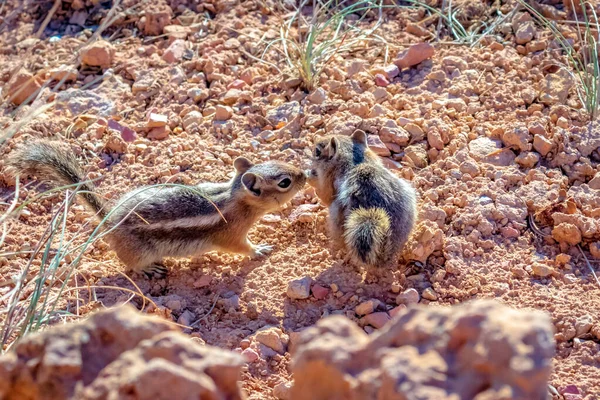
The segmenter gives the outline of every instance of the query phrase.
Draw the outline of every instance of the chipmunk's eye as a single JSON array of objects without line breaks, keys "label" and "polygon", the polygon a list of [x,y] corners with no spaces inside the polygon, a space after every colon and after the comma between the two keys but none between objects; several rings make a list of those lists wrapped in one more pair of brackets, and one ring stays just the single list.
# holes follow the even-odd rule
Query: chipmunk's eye
[{"label": "chipmunk's eye", "polygon": [[284,189],[289,187],[291,185],[292,181],[288,178],[283,178],[278,184],[279,187],[284,188]]},{"label": "chipmunk's eye", "polygon": [[316,148],[315,149],[315,157],[320,157],[321,153],[321,151],[318,147]]}]

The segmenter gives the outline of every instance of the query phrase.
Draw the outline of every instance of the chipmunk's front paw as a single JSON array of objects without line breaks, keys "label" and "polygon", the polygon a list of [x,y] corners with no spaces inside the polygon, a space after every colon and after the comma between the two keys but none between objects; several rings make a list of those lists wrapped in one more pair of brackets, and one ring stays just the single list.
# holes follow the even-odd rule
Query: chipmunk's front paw
[{"label": "chipmunk's front paw", "polygon": [[253,253],[251,256],[253,258],[258,258],[264,256],[265,256],[271,252],[272,252],[273,248],[273,246],[264,244],[258,244],[260,245],[255,245],[252,247]]}]

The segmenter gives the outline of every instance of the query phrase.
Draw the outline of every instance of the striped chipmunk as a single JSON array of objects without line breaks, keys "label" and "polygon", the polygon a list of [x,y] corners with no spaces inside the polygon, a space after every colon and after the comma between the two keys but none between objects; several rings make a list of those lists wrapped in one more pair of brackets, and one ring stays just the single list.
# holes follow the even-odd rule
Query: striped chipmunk
[{"label": "striped chipmunk", "polygon": [[104,227],[113,229],[106,237],[112,249],[129,270],[160,278],[166,276],[167,270],[162,263],[163,257],[183,257],[200,255],[213,249],[256,257],[268,254],[273,247],[265,244],[254,245],[246,235],[254,223],[266,213],[277,209],[292,198],[305,185],[306,179],[304,171],[288,164],[276,161],[254,164],[242,156],[234,160],[235,175],[230,181],[219,183],[201,183],[195,186],[184,186],[140,187],[124,195],[119,202],[119,206],[111,211],[102,198],[94,192],[93,185],[83,180],[84,175],[72,153],[62,149],[58,142],[39,140],[25,145],[15,150],[9,157],[8,164],[18,174],[35,176],[39,179],[62,184],[79,184],[79,195],[96,214],[99,219],[106,219]]},{"label": "striped chipmunk", "polygon": [[409,182],[396,176],[387,169],[376,154],[368,148],[366,133],[357,129],[351,136],[335,135],[318,139],[315,144],[311,169],[307,172],[309,185],[313,186],[322,203],[329,207],[329,227],[335,246],[347,251],[347,257],[357,265],[391,267],[397,260],[414,226],[417,212],[417,200],[416,191]]}]

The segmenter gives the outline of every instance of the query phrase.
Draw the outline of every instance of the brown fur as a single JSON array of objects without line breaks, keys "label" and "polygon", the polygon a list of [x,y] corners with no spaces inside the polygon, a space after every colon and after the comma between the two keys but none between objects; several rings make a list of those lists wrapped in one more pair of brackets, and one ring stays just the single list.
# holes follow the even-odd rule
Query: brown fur
[{"label": "brown fur", "polygon": [[384,167],[379,157],[367,147],[365,132],[358,130],[350,137],[338,135],[321,138],[315,143],[312,167],[309,173],[308,183],[313,186],[321,201],[329,207],[330,214],[329,219],[330,231],[334,242],[346,250],[349,257],[354,263],[372,266],[385,266],[395,263],[414,225],[416,217],[416,193],[410,184],[394,175]]},{"label": "brown fur", "polygon": [[38,141],[17,149],[11,156],[8,164],[18,173],[34,175],[47,181],[78,185],[91,193],[81,195],[86,202],[112,230],[107,238],[116,254],[130,269],[150,275],[164,276],[166,269],[161,263],[163,257],[182,257],[201,254],[207,251],[216,250],[239,253],[254,257],[266,254],[271,250],[270,246],[252,244],[247,238],[247,233],[255,222],[267,212],[275,210],[288,201],[304,186],[306,179],[303,171],[288,164],[274,161],[255,165],[241,156],[234,161],[235,175],[230,182],[216,183],[203,183],[196,186],[141,187],[124,195],[111,211],[100,201],[100,197],[93,193],[93,185],[84,182],[77,161],[70,152],[63,150],[56,142]]}]

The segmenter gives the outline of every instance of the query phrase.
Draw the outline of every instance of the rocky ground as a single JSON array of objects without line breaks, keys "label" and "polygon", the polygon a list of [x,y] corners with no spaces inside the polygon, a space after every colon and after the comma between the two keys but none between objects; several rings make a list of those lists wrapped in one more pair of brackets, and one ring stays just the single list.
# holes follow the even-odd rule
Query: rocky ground
[{"label": "rocky ground", "polygon": [[[331,252],[326,227],[327,212],[309,187],[279,212],[264,217],[251,232],[251,240],[276,246],[272,256],[258,261],[221,253],[168,261],[169,278],[151,281],[135,275],[129,280],[120,273],[121,265],[102,240],[92,243],[69,287],[94,285],[93,296],[85,289],[64,298],[81,316],[94,309],[129,301],[142,308],[142,299],[109,287],[140,288],[156,305],[145,308],[192,327],[184,332],[213,346],[240,351],[248,362],[243,368],[242,386],[251,399],[274,398],[273,388],[292,380],[286,338],[331,314],[342,314],[357,322],[370,334],[413,303],[451,305],[477,298],[495,298],[515,308],[534,308],[549,313],[555,329],[556,351],[549,382],[558,394],[571,399],[600,397],[600,286],[589,270],[600,263],[600,125],[588,119],[578,99],[573,78],[563,66],[551,34],[534,23],[529,13],[517,12],[476,47],[434,40],[438,22],[416,9],[388,9],[378,34],[388,42],[389,61],[382,43],[374,40],[348,54],[336,54],[326,67],[315,90],[306,92],[276,52],[265,55],[268,64],[258,61],[267,42],[278,38],[282,12],[269,2],[159,0],[151,3],[125,1],[111,11],[110,2],[64,0],[39,39],[35,37],[52,3],[4,2],[0,7],[0,82],[4,98],[0,119],[3,134],[16,134],[0,148],[0,194],[5,205],[14,191],[14,179],[4,172],[3,161],[13,147],[33,137],[53,137],[69,144],[104,197],[112,201],[138,185],[171,182],[223,181],[232,174],[232,160],[241,154],[255,161],[275,159],[306,166],[314,138],[329,133],[349,134],[357,127],[369,133],[369,144],[395,173],[411,181],[420,195],[420,219],[399,268],[380,272],[375,282]],[[14,286],[12,279],[24,265],[62,198],[59,194],[29,204],[17,220],[12,220],[0,257],[0,305],[6,307],[6,295]],[[464,3],[460,16],[465,21],[483,20],[494,9],[508,15],[516,2]],[[70,209],[67,228],[76,243],[83,243],[93,228],[84,224],[93,218],[81,205]],[[567,19],[563,3],[547,0],[540,7],[550,19]],[[269,334],[270,347],[252,335],[264,326],[275,326],[279,343]],[[43,188],[31,184],[20,192],[20,199],[31,198]],[[573,26],[563,25],[566,35],[577,37]]]},{"label": "rocky ground", "polygon": [[[82,322],[62,325],[25,338],[0,359],[0,398],[11,400],[77,399],[82,400],[121,398],[144,400],[246,399],[239,381],[241,368],[255,349],[271,358],[288,350],[293,353],[291,366],[295,382],[282,381],[273,387],[272,396],[279,399],[302,400],[439,399],[546,399],[554,344],[549,316],[538,311],[514,310],[490,300],[480,300],[453,307],[423,306],[415,305],[371,336],[344,316],[328,316],[304,331],[285,334],[278,327],[264,327],[242,342],[242,355],[208,345],[198,338],[190,339],[177,331],[178,327],[159,318],[143,316],[127,306],[96,313]],[[572,385],[566,389],[572,394],[579,389]]]}]

